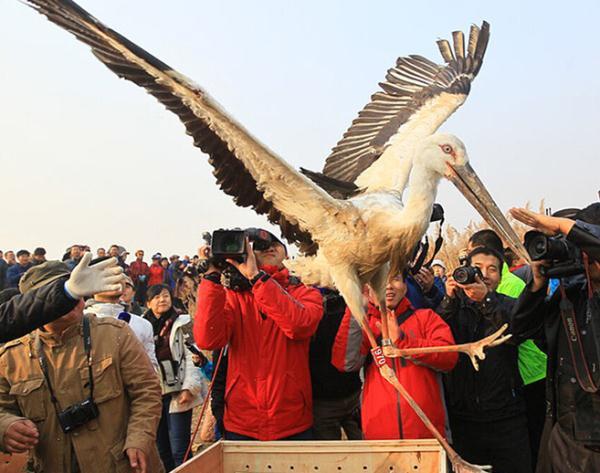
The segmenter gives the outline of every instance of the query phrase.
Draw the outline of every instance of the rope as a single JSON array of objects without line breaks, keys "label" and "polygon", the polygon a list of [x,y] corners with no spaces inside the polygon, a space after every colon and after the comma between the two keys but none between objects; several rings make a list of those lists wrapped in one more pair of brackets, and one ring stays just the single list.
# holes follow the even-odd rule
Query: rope
[{"label": "rope", "polygon": [[224,353],[227,347],[223,347],[220,352],[218,359],[213,372],[212,377],[207,394],[201,409],[200,415],[198,419],[197,423],[183,459],[184,464],[186,462],[191,452],[192,446],[193,444],[203,418],[209,401],[218,370]]}]

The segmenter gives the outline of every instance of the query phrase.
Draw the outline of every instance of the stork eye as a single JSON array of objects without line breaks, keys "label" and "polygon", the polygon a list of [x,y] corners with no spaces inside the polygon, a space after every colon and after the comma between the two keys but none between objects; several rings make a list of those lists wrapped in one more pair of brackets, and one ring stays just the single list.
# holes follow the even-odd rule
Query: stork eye
[{"label": "stork eye", "polygon": [[451,154],[453,150],[453,148],[449,145],[442,145],[441,147],[443,152],[447,154]]}]

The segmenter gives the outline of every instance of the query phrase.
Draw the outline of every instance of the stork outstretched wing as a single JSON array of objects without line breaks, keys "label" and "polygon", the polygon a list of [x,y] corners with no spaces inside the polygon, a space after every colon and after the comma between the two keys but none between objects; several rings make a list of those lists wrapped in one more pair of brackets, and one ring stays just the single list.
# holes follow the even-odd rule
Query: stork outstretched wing
[{"label": "stork outstretched wing", "polygon": [[293,168],[253,137],[229,116],[198,86],[118,33],[104,25],[71,0],[25,0],[28,4],[56,24],[73,34],[77,39],[90,46],[94,55],[119,77],[127,79],[142,87],[169,110],[176,114],[186,127],[187,133],[193,137],[195,145],[208,155],[218,183],[223,191],[233,197],[237,205],[252,208],[259,214],[267,214],[268,219],[281,227],[282,234],[288,241],[298,243],[302,251],[310,254],[316,251],[315,233],[323,223],[324,213],[338,213],[347,207],[346,203],[338,201]]},{"label": "stork outstretched wing", "polygon": [[382,89],[373,95],[370,102],[364,107],[327,158],[323,173],[327,177],[352,183],[358,187],[372,190],[386,188],[403,190],[406,185],[412,162],[411,153],[419,141],[435,132],[454,111],[464,103],[469,93],[471,84],[480,69],[489,39],[489,25],[485,20],[480,28],[472,24],[465,53],[464,34],[460,31],[453,32],[453,49],[447,40],[438,40],[438,45],[446,65],[439,65],[423,57],[415,55],[399,58],[395,66],[388,70],[385,81],[379,84]]}]

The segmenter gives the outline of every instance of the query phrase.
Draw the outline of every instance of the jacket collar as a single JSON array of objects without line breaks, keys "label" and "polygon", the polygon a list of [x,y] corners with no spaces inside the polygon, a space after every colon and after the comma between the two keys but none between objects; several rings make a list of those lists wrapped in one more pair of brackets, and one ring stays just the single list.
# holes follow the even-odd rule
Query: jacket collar
[{"label": "jacket collar", "polygon": [[42,328],[38,329],[39,336],[43,343],[50,346],[56,346],[60,345],[64,343],[68,340],[76,336],[79,336],[83,334],[83,329],[81,321],[70,326],[60,334],[55,333],[51,333],[43,330]]},{"label": "jacket collar", "polygon": [[289,282],[289,270],[286,268],[279,268],[276,266],[269,265],[265,265],[260,267],[260,269],[268,274],[276,281],[282,286],[284,287],[288,286]]},{"label": "jacket collar", "polygon": [[[410,302],[406,296],[405,296],[394,310],[394,314],[398,317],[404,313],[408,310],[413,308]],[[369,308],[368,312],[370,316],[381,317],[381,313],[377,307],[373,304],[369,302]]]}]

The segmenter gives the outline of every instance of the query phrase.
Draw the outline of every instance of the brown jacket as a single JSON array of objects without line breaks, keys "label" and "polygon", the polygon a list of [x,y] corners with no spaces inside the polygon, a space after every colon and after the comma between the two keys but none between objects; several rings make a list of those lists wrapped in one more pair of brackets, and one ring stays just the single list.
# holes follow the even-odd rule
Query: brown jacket
[{"label": "brown jacket", "polygon": [[[161,414],[161,393],[159,381],[141,344],[126,323],[114,319],[90,317],[90,328],[92,343],[92,366],[94,382],[94,399],[99,409],[99,416],[69,434],[63,434],[35,351],[35,332],[0,348],[0,449],[4,449],[4,433],[11,423],[24,417],[35,422],[40,433],[39,444],[29,453],[33,471],[48,473],[71,473],[74,454],[81,473],[118,473],[131,471],[125,453],[126,448],[139,448],[146,453],[149,473],[164,472],[156,447],[156,432]],[[74,324],[58,338],[39,330],[49,367],[51,383],[61,409],[82,401],[89,396],[88,372],[82,334],[82,324]]]}]

